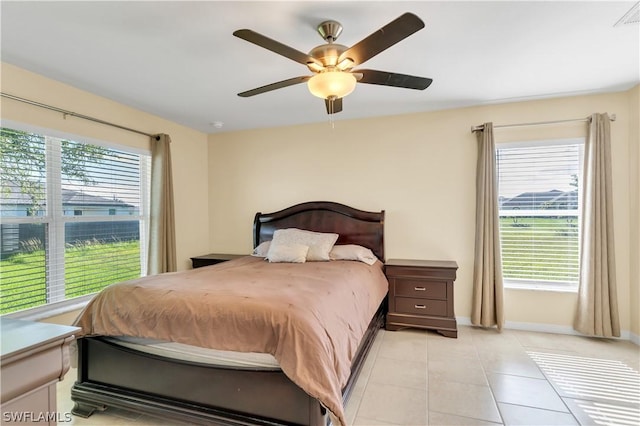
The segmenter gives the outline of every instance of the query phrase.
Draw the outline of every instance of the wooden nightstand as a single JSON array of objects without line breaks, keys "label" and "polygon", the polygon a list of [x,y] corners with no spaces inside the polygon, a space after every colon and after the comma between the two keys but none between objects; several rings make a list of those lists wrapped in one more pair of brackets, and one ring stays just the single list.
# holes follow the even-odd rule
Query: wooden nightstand
[{"label": "wooden nightstand", "polygon": [[453,284],[456,277],[457,263],[453,261],[439,261],[417,260],[392,259],[385,262],[385,273],[389,281],[389,309],[386,319],[386,329],[393,331],[408,327],[432,329],[447,337],[457,337],[457,324],[454,312],[454,301]]},{"label": "wooden nightstand", "polygon": [[212,265],[234,259],[246,256],[245,255],[231,254],[226,254],[210,253],[212,254],[200,255],[202,256],[191,257],[192,265],[193,269],[205,266]]}]

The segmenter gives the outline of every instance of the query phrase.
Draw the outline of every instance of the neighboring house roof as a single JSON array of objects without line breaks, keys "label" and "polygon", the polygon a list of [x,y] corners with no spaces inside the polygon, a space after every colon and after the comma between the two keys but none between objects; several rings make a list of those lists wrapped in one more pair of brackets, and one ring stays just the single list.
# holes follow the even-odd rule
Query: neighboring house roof
[{"label": "neighboring house roof", "polygon": [[[82,191],[67,189],[62,188],[62,206],[93,206],[108,207],[131,208],[136,206],[124,202],[116,198],[109,198],[88,194]],[[4,187],[0,197],[8,204],[17,205],[31,205],[32,201],[29,196],[21,192],[16,185],[8,185],[8,193]]]},{"label": "neighboring house roof", "polygon": [[81,192],[83,191],[78,191],[66,189],[62,189],[62,205],[87,206],[94,206],[117,207],[125,208],[134,206],[126,203],[116,198],[109,198],[92,195]]},{"label": "neighboring house roof", "polygon": [[511,209],[532,210],[548,208],[575,209],[578,205],[578,195],[577,190],[567,191],[554,190],[546,191],[547,192],[526,192],[518,195],[512,198],[503,198],[500,202],[500,208],[507,210]]}]

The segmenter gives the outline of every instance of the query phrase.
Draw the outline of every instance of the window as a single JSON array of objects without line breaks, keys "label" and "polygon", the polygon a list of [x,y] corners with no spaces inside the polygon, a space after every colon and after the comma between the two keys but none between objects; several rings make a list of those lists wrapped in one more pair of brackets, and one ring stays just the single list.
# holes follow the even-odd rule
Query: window
[{"label": "window", "polygon": [[498,145],[496,154],[498,171],[500,231],[502,251],[503,275],[506,285],[543,288],[562,287],[575,288],[578,282],[579,270],[579,212],[580,208],[579,185],[581,180],[583,140],[579,139]]},{"label": "window", "polygon": [[17,130],[2,128],[0,138],[0,163],[1,181],[0,204],[0,292],[0,313],[4,314],[38,306],[43,306],[94,293],[110,284],[142,276],[146,268],[146,236],[150,156]]}]

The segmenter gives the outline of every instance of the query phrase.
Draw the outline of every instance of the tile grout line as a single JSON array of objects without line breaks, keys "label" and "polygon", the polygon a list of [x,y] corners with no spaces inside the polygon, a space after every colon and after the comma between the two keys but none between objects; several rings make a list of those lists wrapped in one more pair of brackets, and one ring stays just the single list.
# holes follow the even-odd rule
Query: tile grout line
[{"label": "tile grout line", "polygon": [[501,424],[505,426],[505,422],[503,414],[499,406],[494,392],[490,383],[488,375],[481,357],[479,352],[479,348],[477,346],[475,341],[472,336],[473,346],[476,352],[477,357],[480,361],[480,366],[482,369],[488,387],[490,391],[496,408],[501,420]]}]

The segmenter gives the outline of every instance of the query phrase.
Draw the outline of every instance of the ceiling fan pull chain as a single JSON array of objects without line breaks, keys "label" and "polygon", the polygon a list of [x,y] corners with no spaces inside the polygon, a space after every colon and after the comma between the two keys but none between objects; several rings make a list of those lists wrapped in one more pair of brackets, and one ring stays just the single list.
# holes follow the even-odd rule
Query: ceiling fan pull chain
[{"label": "ceiling fan pull chain", "polygon": [[335,128],[334,120],[335,104],[335,97],[330,97],[329,99],[328,97],[329,112],[328,117],[329,115],[329,122],[331,126],[331,129],[334,130]]}]

